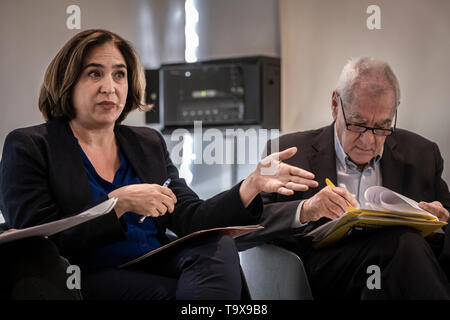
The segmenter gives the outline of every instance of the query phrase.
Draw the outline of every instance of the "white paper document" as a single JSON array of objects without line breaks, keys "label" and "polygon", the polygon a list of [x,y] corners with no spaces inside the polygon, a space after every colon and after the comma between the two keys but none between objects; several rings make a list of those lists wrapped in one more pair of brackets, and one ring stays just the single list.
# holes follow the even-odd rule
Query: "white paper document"
[{"label": "white paper document", "polygon": [[364,194],[365,204],[360,208],[348,210],[345,214],[338,218],[330,221],[309,232],[306,236],[313,238],[313,241],[320,241],[325,238],[339,228],[356,221],[363,219],[373,221],[380,221],[379,225],[383,225],[382,221],[391,221],[390,226],[394,220],[411,225],[415,224],[428,225],[426,224],[439,225],[439,219],[430,213],[420,208],[417,202],[407,197],[382,186],[372,186],[367,189]]},{"label": "white paper document", "polygon": [[412,214],[427,215],[437,219],[435,216],[419,207],[417,202],[409,198],[382,186],[372,186],[366,190],[364,195],[367,202],[365,204],[368,209],[382,210],[398,212],[403,212]]},{"label": "white paper document", "polygon": [[51,222],[23,229],[14,229],[8,230],[0,234],[0,244],[24,238],[36,236],[49,236],[65,230],[108,213],[113,209],[117,201],[117,198],[111,198],[77,215]]}]

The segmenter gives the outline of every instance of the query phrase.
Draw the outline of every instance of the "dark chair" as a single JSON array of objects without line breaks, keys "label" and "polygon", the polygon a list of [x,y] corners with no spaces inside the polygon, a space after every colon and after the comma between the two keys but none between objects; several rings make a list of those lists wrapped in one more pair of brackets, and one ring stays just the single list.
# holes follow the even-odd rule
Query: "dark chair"
[{"label": "dark chair", "polygon": [[[69,261],[65,258],[62,256],[61,255],[61,260],[66,268],[66,269],[71,265]],[[4,222],[5,223],[0,223],[0,232],[9,229],[6,223]],[[74,289],[77,297],[78,297],[79,300],[82,300],[82,297],[81,290],[77,289]]]},{"label": "dark chair", "polygon": [[294,253],[278,246],[271,244],[263,244],[240,252],[241,265],[252,301],[253,300],[312,300],[313,298],[305,269],[300,257]]}]

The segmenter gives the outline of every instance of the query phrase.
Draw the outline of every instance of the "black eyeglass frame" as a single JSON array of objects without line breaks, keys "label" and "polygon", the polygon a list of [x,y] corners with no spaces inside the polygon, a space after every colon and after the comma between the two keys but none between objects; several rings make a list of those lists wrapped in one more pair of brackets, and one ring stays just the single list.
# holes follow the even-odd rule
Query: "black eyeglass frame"
[{"label": "black eyeglass frame", "polygon": [[341,96],[338,93],[339,97],[341,106],[343,114],[346,127],[349,131],[356,133],[364,134],[367,130],[371,130],[374,135],[381,136],[388,136],[392,135],[396,128],[397,116],[397,108],[396,108],[394,117],[395,119],[393,128],[387,129],[370,127],[348,123],[345,115],[343,103]]}]

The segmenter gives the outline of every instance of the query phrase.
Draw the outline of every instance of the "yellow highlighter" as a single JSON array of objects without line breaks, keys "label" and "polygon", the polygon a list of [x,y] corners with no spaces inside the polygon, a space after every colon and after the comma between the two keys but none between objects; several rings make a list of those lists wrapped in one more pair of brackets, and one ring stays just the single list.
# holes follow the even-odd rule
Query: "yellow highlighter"
[{"label": "yellow highlighter", "polygon": [[[327,186],[330,186],[335,187],[335,186],[331,181],[330,179],[326,178],[325,181]],[[348,203],[348,207],[347,211],[356,210],[346,199],[347,205]]]}]

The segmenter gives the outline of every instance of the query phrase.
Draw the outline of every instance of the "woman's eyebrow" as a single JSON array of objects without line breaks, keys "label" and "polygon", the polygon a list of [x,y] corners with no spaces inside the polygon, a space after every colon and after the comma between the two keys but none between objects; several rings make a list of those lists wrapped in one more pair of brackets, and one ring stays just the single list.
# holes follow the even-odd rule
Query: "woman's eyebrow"
[{"label": "woman's eyebrow", "polygon": [[124,64],[115,64],[117,65],[113,65],[113,68],[122,68],[126,69],[128,67]]},{"label": "woman's eyebrow", "polygon": [[[97,63],[91,63],[87,64],[84,68],[85,69],[89,67],[104,68],[105,68],[104,65]],[[125,64],[117,64],[112,66],[114,67],[112,68],[117,69],[123,68],[125,69],[127,68]]]}]

